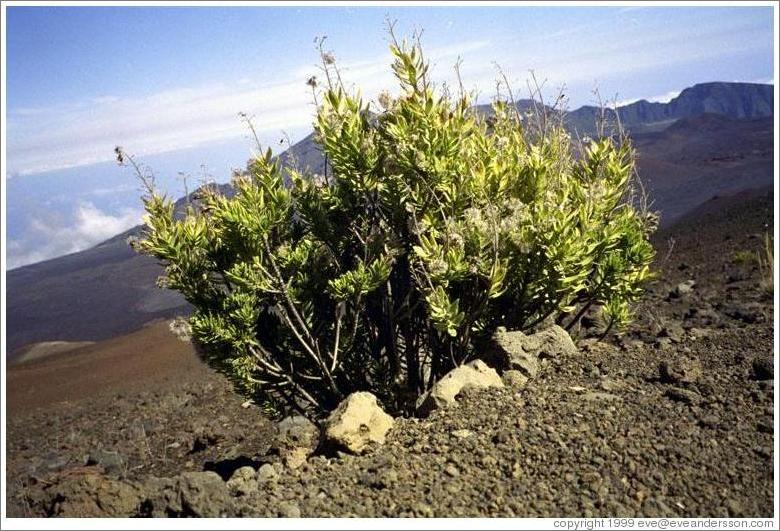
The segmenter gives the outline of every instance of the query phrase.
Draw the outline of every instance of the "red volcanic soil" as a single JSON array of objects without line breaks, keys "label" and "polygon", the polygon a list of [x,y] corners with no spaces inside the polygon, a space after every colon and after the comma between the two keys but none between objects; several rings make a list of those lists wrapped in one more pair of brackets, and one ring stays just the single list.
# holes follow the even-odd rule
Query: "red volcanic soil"
[{"label": "red volcanic soil", "polygon": [[125,392],[150,391],[169,387],[176,382],[204,379],[210,372],[198,358],[190,344],[180,341],[169,331],[168,322],[158,320],[133,333],[49,356],[43,359],[21,363],[8,368],[7,381],[8,414],[13,416],[48,407],[54,404],[66,402],[77,402],[84,399],[94,399],[105,393],[112,395]]}]

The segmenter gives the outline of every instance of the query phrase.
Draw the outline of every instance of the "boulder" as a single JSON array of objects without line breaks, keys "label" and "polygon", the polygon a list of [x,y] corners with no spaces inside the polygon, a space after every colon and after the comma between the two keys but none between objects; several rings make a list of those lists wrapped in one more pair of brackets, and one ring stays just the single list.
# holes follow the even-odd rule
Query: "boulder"
[{"label": "boulder", "polygon": [[493,366],[502,371],[511,370],[518,370],[528,378],[534,378],[539,372],[539,360],[546,358],[554,358],[559,356],[576,354],[577,348],[566,331],[558,325],[552,325],[545,329],[530,335],[517,331],[508,332],[503,326],[498,328],[492,338],[487,358]]},{"label": "boulder", "polygon": [[214,472],[188,472],[172,478],[149,478],[144,485],[143,489],[148,497],[142,502],[143,516],[164,517],[178,516],[187,517],[220,517],[230,513],[232,508],[232,500],[228,487],[218,474]]},{"label": "boulder", "polygon": [[136,487],[126,483],[104,477],[98,473],[85,473],[67,477],[63,477],[47,490],[47,495],[51,497],[51,516],[68,517],[128,517],[135,516],[141,500],[141,495]]},{"label": "boulder", "polygon": [[468,364],[453,369],[438,381],[427,394],[423,396],[418,405],[418,412],[422,415],[426,415],[436,409],[455,403],[457,395],[468,388],[504,387],[502,380],[495,370],[489,367],[482,360],[476,360]]},{"label": "boulder", "polygon": [[536,345],[537,354],[540,359],[547,358],[556,358],[561,356],[577,354],[577,349],[568,333],[561,327],[557,325],[553,325],[545,329],[536,333],[531,336],[536,341]]},{"label": "boulder", "polygon": [[298,469],[316,449],[319,444],[320,431],[316,425],[302,416],[292,416],[284,419],[277,424],[277,436],[275,444],[283,463],[291,469]]},{"label": "boulder", "polygon": [[393,425],[394,419],[382,410],[373,394],[366,392],[357,392],[351,394],[334,410],[326,421],[324,434],[326,442],[335,447],[356,454],[361,454],[366,452],[376,445],[384,444],[386,435]]},{"label": "boulder", "polygon": [[200,517],[218,517],[223,515],[225,509],[229,504],[230,498],[226,484],[216,472],[189,472],[183,474],[179,477],[178,486],[182,507],[185,513]]}]

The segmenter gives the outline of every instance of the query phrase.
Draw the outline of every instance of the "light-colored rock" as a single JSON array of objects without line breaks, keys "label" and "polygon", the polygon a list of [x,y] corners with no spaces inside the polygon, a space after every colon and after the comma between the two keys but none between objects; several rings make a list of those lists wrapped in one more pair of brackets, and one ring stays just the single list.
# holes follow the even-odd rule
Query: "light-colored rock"
[{"label": "light-colored rock", "polygon": [[225,507],[229,505],[229,499],[226,484],[219,475],[214,472],[189,472],[181,474],[179,485],[182,504],[185,509],[190,508],[197,516],[206,517],[214,517],[222,515]]},{"label": "light-colored rock", "polygon": [[97,449],[90,453],[86,463],[88,465],[101,465],[109,475],[120,475],[126,471],[126,459],[120,454],[118,452],[101,449]]},{"label": "light-colored rock", "polygon": [[356,392],[348,396],[331,414],[325,422],[325,435],[326,441],[334,446],[348,451],[355,454],[363,454],[374,446],[384,444],[386,435],[393,425],[394,419],[382,410],[373,394],[366,392]]},{"label": "light-colored rock", "polygon": [[278,507],[279,515],[285,518],[301,518],[301,513],[300,509],[297,504],[290,502],[281,502]]},{"label": "light-colored rock", "polygon": [[578,351],[576,346],[567,332],[561,327],[557,325],[553,325],[530,336],[537,342],[537,356],[540,358],[553,358],[566,355],[576,355]]},{"label": "light-colored rock", "polygon": [[529,377],[522,372],[518,370],[506,370],[502,375],[502,379],[505,385],[514,389],[521,389],[526,386],[527,382],[529,381]]},{"label": "light-colored rock", "polygon": [[689,330],[690,338],[694,340],[705,338],[710,336],[711,334],[710,330],[705,329],[701,328],[694,327]]},{"label": "light-colored rock", "polygon": [[58,501],[52,505],[52,516],[65,517],[129,517],[135,515],[142,500],[142,494],[135,486],[109,478],[97,473],[89,473],[84,475],[65,476],[55,479],[53,485],[47,488],[50,498]]},{"label": "light-colored rock", "polygon": [[676,384],[681,383],[695,383],[700,379],[703,373],[703,369],[700,361],[693,358],[684,357],[682,358],[670,359],[663,361],[659,364],[659,370],[660,380],[664,383]]},{"label": "light-colored rock", "polygon": [[671,387],[665,391],[665,396],[675,401],[690,404],[697,404],[701,398],[699,394],[692,390],[679,387]]},{"label": "light-colored rock", "polygon": [[278,480],[279,475],[273,465],[266,463],[257,470],[256,476],[258,483],[265,483]]},{"label": "light-colored rock", "polygon": [[316,449],[319,443],[320,431],[316,425],[304,417],[300,416],[292,416],[284,419],[277,424],[277,438],[275,443],[283,463],[291,469],[298,469]]},{"label": "light-colored rock", "polygon": [[669,296],[674,298],[678,298],[691,293],[696,285],[696,282],[693,280],[688,280],[678,284],[670,291]]},{"label": "light-colored rock", "polygon": [[257,490],[258,483],[256,479],[257,472],[250,466],[244,466],[236,470],[227,482],[228,489],[235,495],[243,496]]},{"label": "light-colored rock", "polygon": [[607,392],[613,392],[618,391],[626,387],[625,382],[611,378],[605,378],[602,378],[599,384],[600,389]]},{"label": "light-colored rock", "polygon": [[670,339],[673,343],[680,343],[685,337],[685,331],[679,323],[671,322],[666,324],[666,326],[659,333],[660,337],[666,337]]},{"label": "light-colored rock", "polygon": [[459,439],[463,439],[471,437],[475,435],[473,431],[466,429],[459,429],[451,432],[451,435]]},{"label": "light-colored rock", "polygon": [[424,416],[434,410],[455,403],[457,395],[467,388],[475,388],[504,387],[501,378],[495,370],[489,367],[482,360],[477,360],[452,370],[439,380],[427,394],[423,396],[418,406],[418,412]]},{"label": "light-colored rock", "polygon": [[566,331],[557,325],[553,325],[534,334],[528,335],[519,331],[507,331],[504,327],[499,327],[493,336],[489,356],[492,365],[501,370],[520,370],[527,378],[534,378],[539,370],[539,360],[577,353],[577,348]]}]

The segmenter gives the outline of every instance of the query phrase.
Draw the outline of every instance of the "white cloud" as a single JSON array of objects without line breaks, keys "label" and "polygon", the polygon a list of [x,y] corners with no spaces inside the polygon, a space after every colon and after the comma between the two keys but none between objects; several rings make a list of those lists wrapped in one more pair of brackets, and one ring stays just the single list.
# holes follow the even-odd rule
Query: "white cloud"
[{"label": "white cloud", "polygon": [[[120,98],[109,95],[57,107],[46,107],[9,110],[8,159],[11,172],[22,175],[109,161],[113,158],[113,148],[118,144],[138,155],[147,156],[245,136],[246,129],[236,115],[241,111],[254,116],[258,132],[267,135],[310,125],[314,116],[310,90],[304,82],[315,70],[313,65],[297,69],[279,83],[269,84],[246,78],[232,84],[220,82],[160,92],[143,97]],[[361,87],[365,96],[371,97],[392,79],[389,72],[390,54],[379,57],[341,64],[345,82]],[[449,59],[485,48],[488,41],[473,41],[431,50],[429,56],[432,62]]]},{"label": "white cloud", "polygon": [[645,100],[650,102],[665,103],[669,102],[680,94],[680,90],[673,90],[663,94],[652,96],[622,100],[616,102],[616,106],[620,107],[634,103],[641,100]]},{"label": "white cloud", "polygon": [[[142,214],[141,210],[123,209],[118,215],[112,215],[101,210],[90,202],[82,202],[77,205],[72,224],[66,225],[35,219],[30,221],[28,231],[23,239],[9,240],[7,251],[7,261],[9,269],[86,249],[110,238],[140,223]],[[37,246],[36,241],[43,241]]]},{"label": "white cloud", "polygon": [[[261,138],[268,141],[282,130],[301,130],[310,126],[314,110],[309,89],[304,82],[310,75],[318,73],[313,62],[282,76],[274,75],[280,82],[273,84],[245,76],[233,83],[220,82],[159,92],[141,97],[123,98],[106,95],[64,105],[8,110],[8,170],[20,175],[79,166],[112,160],[114,145],[121,145],[136,155],[145,156],[246,137],[246,130],[236,113],[244,111],[254,116]],[[436,67],[435,79],[445,78],[452,87],[454,80],[450,66],[458,55],[464,56],[463,75],[466,88],[475,88],[488,98],[494,93],[496,72],[491,62],[498,61],[509,76],[519,97],[525,96],[527,71],[534,70],[540,80],[547,80],[546,90],[568,85],[600,84],[600,80],[624,77],[716,57],[725,57],[756,48],[756,43],[743,37],[754,27],[746,25],[732,28],[725,35],[720,28],[694,27],[688,36],[672,30],[639,34],[626,41],[619,28],[612,28],[612,19],[606,19],[596,27],[604,31],[604,38],[589,43],[576,33],[592,32],[594,27],[580,26],[565,29],[541,42],[519,42],[516,35],[491,35],[490,40],[473,40],[427,50],[427,57]],[[382,88],[394,85],[388,66],[392,59],[388,52],[380,56],[339,63],[346,83],[361,88],[364,97],[371,99]],[[669,101],[673,93],[648,97],[654,101]]]}]

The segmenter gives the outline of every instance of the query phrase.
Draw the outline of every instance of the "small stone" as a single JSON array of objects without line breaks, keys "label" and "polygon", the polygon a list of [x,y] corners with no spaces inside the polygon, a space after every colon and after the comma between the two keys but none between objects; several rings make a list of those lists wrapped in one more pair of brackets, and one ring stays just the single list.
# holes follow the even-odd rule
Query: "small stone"
[{"label": "small stone", "polygon": [[536,333],[529,335],[519,331],[507,331],[504,327],[499,327],[492,337],[489,351],[485,353],[490,364],[502,370],[513,369],[522,371],[528,378],[533,378],[539,370],[538,360],[548,358],[556,358],[567,355],[573,355],[577,353],[577,349],[568,333],[560,326],[552,325]]},{"label": "small stone", "polygon": [[51,512],[47,515],[52,516],[71,518],[76,517],[128,517],[136,515],[142,498],[139,490],[134,485],[108,478],[96,473],[87,473],[70,476],[64,476],[47,488],[51,500],[58,500],[51,505]]},{"label": "small stone", "polygon": [[616,395],[604,392],[589,392],[582,395],[582,398],[588,401],[611,401],[620,400],[620,397]]},{"label": "small stone", "polygon": [[696,282],[693,280],[688,280],[678,284],[670,291],[669,296],[672,298],[679,298],[683,296],[691,293],[696,285]]},{"label": "small stone", "polygon": [[176,514],[182,514],[189,513],[197,517],[220,517],[231,504],[231,499],[228,487],[218,474],[210,472],[186,472],[177,477],[176,488],[178,495],[175,505],[169,508]]},{"label": "small stone", "polygon": [[124,457],[117,452],[100,449],[90,452],[86,465],[99,465],[103,467],[108,474],[115,475],[120,475],[125,471],[126,465],[126,461]]},{"label": "small stone", "polygon": [[453,477],[457,477],[461,474],[457,467],[452,464],[450,464],[446,466],[444,470],[449,476]]},{"label": "small stone", "polygon": [[720,416],[713,414],[708,414],[703,417],[700,422],[704,426],[710,428],[715,428],[719,425],[720,421]]},{"label": "small stone", "polygon": [[265,483],[278,480],[279,475],[273,465],[266,463],[257,470],[256,477],[259,483]]},{"label": "small stone", "polygon": [[257,489],[256,473],[255,469],[249,466],[244,466],[236,470],[227,482],[227,486],[230,491],[235,494],[241,496],[248,494]]},{"label": "small stone", "polygon": [[667,324],[660,332],[659,335],[661,337],[667,337],[674,343],[680,343],[685,335],[685,331],[679,323],[672,322]]},{"label": "small stone", "polygon": [[673,384],[684,383],[696,383],[702,375],[703,371],[700,361],[689,358],[679,358],[677,359],[671,359],[663,361],[659,364],[659,373],[661,382]]},{"label": "small stone", "polygon": [[471,437],[474,435],[474,432],[470,430],[466,429],[458,429],[460,430],[455,430],[451,432],[451,435],[459,439],[463,439]]},{"label": "small stone", "polygon": [[696,340],[704,338],[709,337],[711,333],[709,330],[701,328],[694,327],[689,329],[689,334],[691,339]]},{"label": "small stone", "polygon": [[502,379],[505,385],[511,388],[518,390],[524,388],[529,380],[529,377],[524,374],[518,370],[513,369],[507,370],[502,374]]},{"label": "small stone", "polygon": [[421,398],[418,407],[418,412],[424,416],[435,410],[455,403],[458,395],[468,389],[477,389],[493,387],[504,387],[502,380],[495,370],[489,367],[482,360],[477,360],[452,370],[439,380],[428,393]]},{"label": "small stone", "polygon": [[618,381],[611,378],[604,378],[599,382],[599,387],[604,391],[610,392],[617,391],[623,388],[624,384]]},{"label": "small stone", "polygon": [[694,391],[678,387],[672,387],[665,392],[665,395],[672,400],[682,402],[688,404],[694,404],[699,402],[700,396]]},{"label": "small stone", "polygon": [[744,516],[744,510],[741,504],[737,500],[731,499],[726,502],[726,506],[729,512],[729,517],[740,517]]},{"label": "small stone", "polygon": [[384,444],[388,432],[394,424],[394,419],[382,410],[373,394],[366,392],[356,392],[348,396],[331,414],[325,424],[325,437],[327,441],[338,447],[355,454],[362,454],[374,446]]},{"label": "small stone", "polygon": [[318,446],[320,430],[311,421],[301,416],[286,417],[277,424],[277,436],[275,445],[284,464],[291,469],[296,469],[301,467]]},{"label": "small stone", "polygon": [[290,502],[281,502],[278,507],[278,511],[281,517],[288,518],[301,518],[301,513],[300,509],[297,504]]}]

